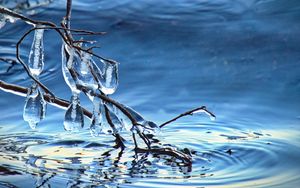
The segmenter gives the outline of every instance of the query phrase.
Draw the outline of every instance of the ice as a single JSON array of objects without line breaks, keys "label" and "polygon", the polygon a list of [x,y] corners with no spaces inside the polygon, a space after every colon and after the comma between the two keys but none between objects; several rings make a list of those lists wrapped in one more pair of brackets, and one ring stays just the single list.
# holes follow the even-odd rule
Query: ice
[{"label": "ice", "polygon": [[200,109],[193,112],[192,114],[195,114],[204,113],[209,116],[209,117],[213,122],[216,118],[216,116],[210,112],[205,109],[207,108],[202,108],[204,109]]},{"label": "ice", "polygon": [[71,68],[73,63],[73,50],[71,50],[63,41],[62,48],[62,68],[63,76],[65,81],[72,91],[72,93],[80,94],[80,90],[77,89],[76,83],[71,74],[68,68]]},{"label": "ice", "polygon": [[155,123],[151,121],[145,121],[142,125],[144,125],[141,127],[143,127],[142,129],[143,133],[150,134],[154,134],[156,135],[160,133],[160,131],[161,131],[159,126]]},{"label": "ice", "polygon": [[120,133],[124,128],[122,121],[120,120],[119,119],[115,113],[109,110],[109,114],[112,122],[114,125],[114,127],[113,132],[116,133]]},{"label": "ice", "polygon": [[76,132],[80,130],[84,125],[84,118],[82,108],[80,107],[80,103],[79,99],[77,95],[73,95],[71,98],[71,103],[68,108],[65,115],[64,124],[64,129],[71,132]]},{"label": "ice", "polygon": [[44,29],[36,29],[34,33],[34,37],[29,55],[28,66],[32,74],[37,77],[38,76],[39,76],[42,71],[44,67],[44,52],[43,39]]},{"label": "ice", "polygon": [[132,123],[130,119],[117,107],[112,104],[107,102],[106,105],[110,111],[114,113],[117,117],[121,123],[123,128],[124,129],[128,131],[130,131],[132,127]]},{"label": "ice", "polygon": [[[73,67],[72,67],[77,74],[77,78],[76,80],[77,84],[84,86],[89,89],[94,91],[95,90],[98,88],[98,84],[93,75],[91,71],[92,70],[93,72],[95,67],[92,64],[92,58],[91,54],[87,53],[88,52],[81,51],[80,56],[75,50],[74,53],[74,60]],[[97,74],[94,75],[97,77]],[[96,68],[95,71],[97,71]]]},{"label": "ice", "polygon": [[100,121],[102,132],[102,133],[107,134],[112,134],[113,132],[111,127],[109,123],[108,122],[106,115],[106,110],[104,105],[103,103],[100,107],[101,111],[100,109],[101,117],[100,115],[101,119]]},{"label": "ice", "polygon": [[112,60],[101,60],[101,61],[104,65],[102,72],[101,81],[100,79],[101,87],[101,91],[107,95],[112,94],[115,92],[118,86],[118,63]]},{"label": "ice", "polygon": [[23,112],[23,119],[28,122],[30,127],[33,129],[35,129],[38,123],[43,119],[44,119],[46,110],[46,103],[41,92],[39,88],[34,84],[29,90],[25,103],[24,109]]},{"label": "ice", "polygon": [[95,137],[100,135],[102,132],[101,124],[100,123],[102,118],[101,116],[102,114],[100,113],[101,109],[100,108],[102,104],[102,100],[96,97],[94,97],[93,100],[93,111],[92,122],[90,126],[90,131],[91,135]]}]

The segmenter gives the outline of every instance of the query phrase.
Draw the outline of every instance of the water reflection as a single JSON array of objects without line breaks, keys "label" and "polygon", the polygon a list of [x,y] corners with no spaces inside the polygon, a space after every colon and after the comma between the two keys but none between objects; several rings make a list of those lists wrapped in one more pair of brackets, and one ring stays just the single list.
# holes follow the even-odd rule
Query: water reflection
[{"label": "water reflection", "polygon": [[[5,182],[9,182],[14,186],[20,186],[14,179],[17,177],[30,175],[34,182],[26,181],[26,186],[47,187],[58,184],[64,187],[109,186],[114,187],[126,185],[138,186],[142,182],[145,187],[152,185],[159,187],[158,181],[164,183],[171,179],[180,184],[178,180],[187,179],[194,186],[234,184],[238,185],[247,181],[257,181],[261,179],[272,177],[272,174],[285,167],[278,165],[282,157],[280,153],[285,153],[282,149],[283,143],[263,133],[254,134],[255,138],[251,133],[247,136],[239,137],[226,136],[220,133],[227,131],[214,130],[212,127],[207,127],[211,131],[201,133],[202,139],[208,139],[214,132],[221,140],[225,138],[228,142],[216,142],[212,145],[208,145],[203,142],[194,142],[194,147],[199,149],[179,149],[193,157],[193,165],[188,165],[172,156],[147,153],[137,153],[133,151],[133,145],[129,144],[125,150],[113,148],[115,144],[105,144],[91,141],[75,140],[63,140],[56,137],[42,136],[26,136],[26,134],[12,135],[1,136],[0,144],[1,170],[2,179],[5,177]],[[161,147],[172,147],[172,145],[158,141],[154,144]],[[227,130],[228,135],[235,134]],[[290,179],[291,183],[296,179]],[[166,135],[171,134],[166,131]],[[270,172],[265,173],[266,169]],[[191,136],[193,140],[196,137]]]},{"label": "water reflection", "polygon": [[[125,150],[119,149],[115,149],[113,145],[99,144],[95,142],[87,142],[80,140],[76,140],[56,141],[56,137],[38,137],[30,136],[28,137],[24,134],[2,137],[0,142],[1,148],[1,170],[3,175],[9,176],[8,180],[13,180],[15,175],[31,174],[35,181],[35,186],[40,187],[51,187],[51,181],[60,181],[64,183],[66,187],[72,187],[76,186],[83,187],[89,185],[107,185],[116,186],[125,183],[131,183],[132,178],[155,176],[161,173],[167,175],[168,171],[166,167],[170,167],[173,173],[185,174],[191,171],[191,166],[183,163],[182,161],[170,156],[146,153],[137,153],[132,150],[132,146]],[[15,169],[14,171],[9,169]]]}]

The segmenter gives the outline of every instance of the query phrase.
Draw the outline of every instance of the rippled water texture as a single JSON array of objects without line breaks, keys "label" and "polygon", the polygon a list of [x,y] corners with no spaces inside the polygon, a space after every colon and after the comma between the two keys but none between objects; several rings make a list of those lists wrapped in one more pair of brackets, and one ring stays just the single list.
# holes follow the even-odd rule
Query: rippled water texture
[{"label": "rippled water texture", "polygon": [[[104,135],[96,139],[90,136],[88,129],[89,120],[86,119],[85,131],[75,134],[66,133],[63,128],[64,110],[48,106],[46,118],[33,131],[22,118],[24,98],[0,91],[0,187],[87,187],[91,186],[124,187],[297,187],[300,183],[300,32],[300,2],[296,0],[226,0],[208,1],[176,0],[160,1],[134,0],[108,1],[87,0],[73,2],[72,27],[107,32],[106,36],[88,37],[98,41],[101,47],[96,53],[120,61],[120,81],[118,90],[112,97],[125,104],[134,108],[150,120],[161,123],[189,109],[204,105],[216,114],[217,118],[214,122],[204,115],[196,115],[184,118],[165,127],[157,138],[157,144],[164,147],[172,147],[191,153],[193,160],[191,167],[169,156],[134,154],[132,142],[128,133],[125,134],[127,148],[122,152],[113,148],[114,140],[112,136]],[[70,99],[70,90],[63,81],[60,65],[61,57],[61,41],[55,32],[45,31],[45,70],[39,79],[59,96],[66,99]],[[30,26],[18,20],[15,24],[7,23],[0,31],[0,57],[15,57],[15,43]],[[32,11],[22,9],[23,13],[32,15],[33,19],[50,20],[58,23],[65,14],[65,2],[55,1],[45,7],[36,8]],[[10,65],[1,62],[0,79],[10,83],[28,86],[32,84],[19,64],[6,72]],[[32,39],[32,35],[22,43],[21,56],[27,60]],[[82,104],[88,108],[93,108],[86,97],[81,95]]]}]

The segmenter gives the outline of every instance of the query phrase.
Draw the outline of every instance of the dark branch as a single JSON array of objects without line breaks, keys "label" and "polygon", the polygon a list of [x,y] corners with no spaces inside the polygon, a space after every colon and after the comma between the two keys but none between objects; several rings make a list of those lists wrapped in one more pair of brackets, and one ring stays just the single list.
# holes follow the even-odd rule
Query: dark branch
[{"label": "dark branch", "polygon": [[173,122],[182,117],[189,115],[193,115],[194,113],[203,112],[207,114],[211,117],[215,118],[216,116],[211,112],[207,110],[205,106],[201,106],[201,107],[190,110],[179,115],[170,120],[167,121],[161,124],[160,127],[161,128]]}]

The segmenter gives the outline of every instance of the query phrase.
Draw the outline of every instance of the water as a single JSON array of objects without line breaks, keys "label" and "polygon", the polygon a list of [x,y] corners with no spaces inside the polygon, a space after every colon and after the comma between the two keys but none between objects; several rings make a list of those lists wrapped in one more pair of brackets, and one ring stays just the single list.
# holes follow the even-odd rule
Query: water
[{"label": "water", "polygon": [[[158,156],[153,154],[136,156],[132,150],[134,146],[128,134],[124,135],[127,147],[123,152],[114,148],[114,138],[108,134],[95,138],[89,134],[89,122],[86,118],[84,130],[77,133],[64,132],[63,123],[65,111],[48,105],[46,117],[34,131],[23,121],[22,114],[25,98],[0,91],[1,116],[0,121],[0,187],[86,187],[90,186],[123,187],[297,187],[300,183],[300,97],[300,52],[299,26],[300,6],[299,1],[288,1],[272,0],[268,1],[250,0],[246,2],[241,0],[230,1],[220,0],[212,2],[206,1],[173,0],[169,1],[106,1],[87,0],[89,1],[73,1],[72,27],[97,31],[107,31],[107,35],[88,37],[100,42],[101,48],[96,50],[98,54],[119,61],[119,87],[112,97],[136,110],[147,119],[159,124],[189,109],[204,105],[216,114],[217,118],[214,122],[201,113],[180,120],[163,128],[160,133],[156,145],[167,147],[175,147],[179,150],[188,149],[192,156],[192,166],[188,166],[169,156]],[[71,94],[63,79],[61,71],[61,41],[55,32],[45,31],[44,35],[45,57],[45,68],[39,79],[59,96],[68,99]],[[29,26],[19,21],[14,24],[7,23],[0,31],[1,57],[14,57],[15,51],[14,45]],[[20,65],[15,66],[7,73],[9,65],[1,63],[0,79],[8,82],[30,87],[31,83]],[[64,2],[55,1],[45,8],[36,9],[35,18],[59,22],[64,14]],[[27,59],[33,38],[28,38],[22,45],[21,55],[22,59]],[[81,103],[91,111],[92,104],[85,95],[81,95]]]}]

